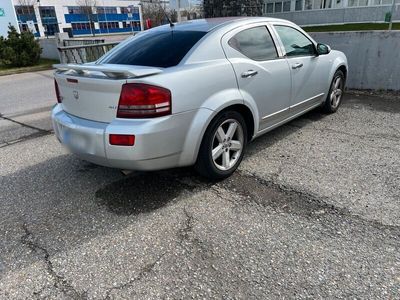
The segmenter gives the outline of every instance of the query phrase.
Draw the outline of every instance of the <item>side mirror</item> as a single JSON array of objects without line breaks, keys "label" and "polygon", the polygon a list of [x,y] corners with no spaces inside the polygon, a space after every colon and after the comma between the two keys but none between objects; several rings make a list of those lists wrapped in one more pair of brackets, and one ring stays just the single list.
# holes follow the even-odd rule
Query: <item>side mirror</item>
[{"label": "side mirror", "polygon": [[331,50],[330,46],[326,45],[327,44],[318,43],[317,46],[317,51],[318,55],[325,55],[329,53],[330,53]]}]

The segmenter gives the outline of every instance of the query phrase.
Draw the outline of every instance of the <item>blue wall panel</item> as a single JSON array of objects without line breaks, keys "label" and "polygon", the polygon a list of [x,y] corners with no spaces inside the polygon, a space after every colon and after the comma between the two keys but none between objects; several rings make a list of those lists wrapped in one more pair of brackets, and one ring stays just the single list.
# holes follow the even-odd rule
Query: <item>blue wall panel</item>
[{"label": "blue wall panel", "polygon": [[[125,20],[139,21],[140,19],[139,14],[133,14],[131,20],[130,17],[129,19],[127,14],[97,14],[99,15],[94,15],[92,16],[93,20],[98,21],[106,21],[106,20],[110,22],[113,21],[127,21]],[[88,19],[87,15],[83,14],[64,14],[66,23],[79,22],[83,22],[88,21]]]},{"label": "blue wall panel", "polygon": [[[131,28],[109,28],[107,32],[107,29],[97,29],[95,30],[95,34],[118,33],[121,32],[121,33],[126,32],[130,32],[132,31]],[[90,35],[92,34],[91,30],[87,29],[88,30],[73,30],[73,35]],[[133,27],[134,31],[140,31],[140,27]]]},{"label": "blue wall panel", "polygon": [[19,21],[23,23],[27,23],[25,22],[31,20],[34,21],[34,23],[37,23],[37,20],[35,15],[33,14],[28,14],[24,15],[17,15],[18,22]]}]

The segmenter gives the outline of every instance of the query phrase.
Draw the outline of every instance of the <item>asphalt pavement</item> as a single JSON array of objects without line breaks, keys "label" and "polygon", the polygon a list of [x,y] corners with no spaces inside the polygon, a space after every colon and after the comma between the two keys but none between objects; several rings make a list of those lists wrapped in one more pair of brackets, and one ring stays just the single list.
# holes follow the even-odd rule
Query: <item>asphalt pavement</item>
[{"label": "asphalt pavement", "polygon": [[337,114],[326,115],[313,111],[267,134],[250,144],[244,160],[235,175],[221,182],[208,182],[199,177],[189,168],[147,173],[137,172],[124,176],[117,170],[97,166],[80,160],[63,149],[52,132],[48,111],[55,101],[51,71],[0,77],[0,260],[0,299],[150,299],[166,298],[297,299],[309,298],[400,299],[400,96],[349,92]]}]

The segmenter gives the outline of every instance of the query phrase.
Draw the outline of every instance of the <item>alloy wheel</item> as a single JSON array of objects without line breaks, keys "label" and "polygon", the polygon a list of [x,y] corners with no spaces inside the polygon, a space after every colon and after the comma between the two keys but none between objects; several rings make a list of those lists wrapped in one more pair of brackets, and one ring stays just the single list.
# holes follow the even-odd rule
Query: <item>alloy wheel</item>
[{"label": "alloy wheel", "polygon": [[235,166],[236,163],[239,159],[243,150],[244,142],[244,138],[243,129],[241,125],[237,120],[233,119],[228,119],[223,122],[218,128],[215,133],[213,139],[211,153],[214,164],[219,170],[227,171],[228,170]]},{"label": "alloy wheel", "polygon": [[330,97],[330,102],[333,109],[334,107],[334,109],[339,106],[342,97],[343,91],[343,84],[342,79],[339,75],[338,77],[336,77],[332,84],[332,87]]}]

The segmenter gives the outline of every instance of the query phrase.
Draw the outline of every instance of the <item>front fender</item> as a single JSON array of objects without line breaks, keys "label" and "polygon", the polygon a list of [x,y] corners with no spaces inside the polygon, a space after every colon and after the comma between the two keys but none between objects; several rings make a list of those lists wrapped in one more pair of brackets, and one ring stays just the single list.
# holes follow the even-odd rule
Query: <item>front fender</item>
[{"label": "front fender", "polygon": [[332,50],[330,54],[333,58],[333,63],[332,61],[329,77],[329,88],[330,86],[331,81],[332,82],[335,72],[342,66],[343,66],[346,68],[347,72],[347,77],[348,75],[348,67],[347,58],[343,52],[335,50]]}]

